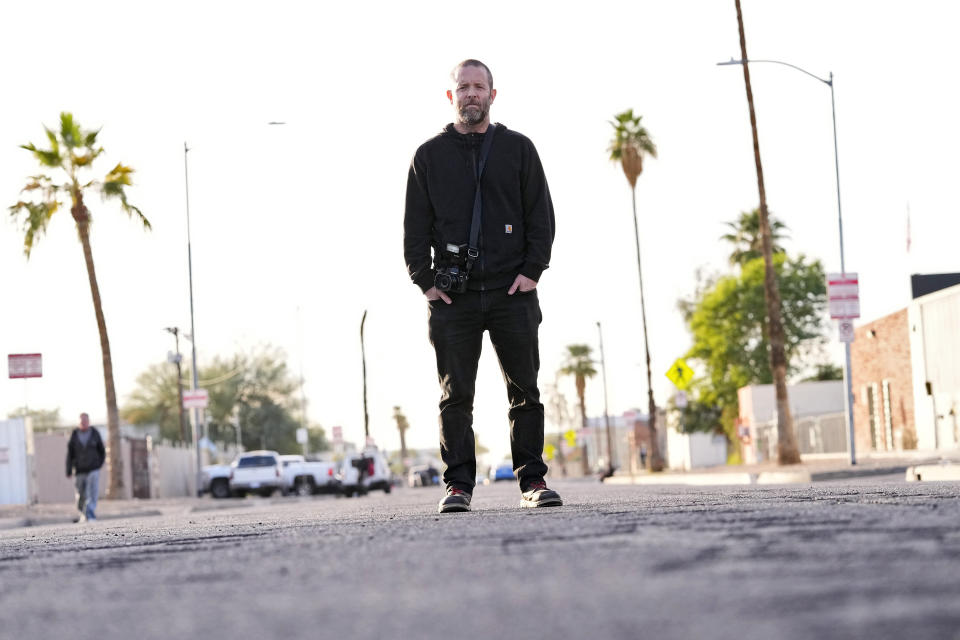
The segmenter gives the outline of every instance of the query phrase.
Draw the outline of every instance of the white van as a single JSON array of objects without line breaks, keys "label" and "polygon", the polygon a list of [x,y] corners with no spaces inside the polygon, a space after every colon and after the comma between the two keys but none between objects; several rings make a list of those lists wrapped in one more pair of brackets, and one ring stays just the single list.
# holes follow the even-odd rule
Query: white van
[{"label": "white van", "polygon": [[338,476],[342,493],[346,496],[357,495],[362,495],[371,490],[382,490],[386,493],[391,493],[391,472],[385,456],[375,447],[369,447],[361,452],[351,452],[346,454],[341,462]]}]

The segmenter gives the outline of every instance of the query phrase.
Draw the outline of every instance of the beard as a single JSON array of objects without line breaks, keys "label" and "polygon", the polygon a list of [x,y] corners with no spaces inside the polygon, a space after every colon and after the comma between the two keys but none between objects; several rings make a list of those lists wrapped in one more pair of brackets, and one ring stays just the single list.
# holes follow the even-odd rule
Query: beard
[{"label": "beard", "polygon": [[[490,101],[477,101],[469,103],[458,105],[458,114],[460,123],[469,126],[474,126],[484,121],[489,114]],[[479,107],[475,109],[470,109],[471,106]]]}]

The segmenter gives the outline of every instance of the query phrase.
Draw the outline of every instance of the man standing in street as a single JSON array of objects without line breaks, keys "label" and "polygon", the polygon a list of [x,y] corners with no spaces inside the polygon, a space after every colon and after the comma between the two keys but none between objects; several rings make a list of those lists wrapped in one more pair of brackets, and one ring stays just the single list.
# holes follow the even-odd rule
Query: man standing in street
[{"label": "man standing in street", "polygon": [[105,450],[103,442],[97,430],[91,428],[88,414],[81,413],[79,427],[72,431],[68,444],[66,462],[66,474],[68,478],[74,476],[78,506],[81,522],[96,519],[95,511],[97,503],[99,484],[99,470],[105,462]]},{"label": "man standing in street", "polygon": [[455,121],[418,148],[409,169],[404,224],[404,252],[409,275],[429,302],[429,338],[434,347],[441,390],[440,411],[440,439],[446,494],[438,506],[439,513],[469,511],[476,474],[475,439],[472,423],[476,375],[484,330],[489,332],[508,390],[511,451],[514,471],[519,483],[524,507],[560,506],[563,500],[544,483],[547,467],[542,458],[544,442],[544,413],[537,384],[539,364],[538,329],[542,319],[536,288],[543,271],[548,267],[555,226],[554,213],[545,175],[534,145],[527,137],[490,121],[489,110],[496,96],[490,69],[478,60],[468,59],[457,65],[451,74],[452,86],[445,94],[455,109]]}]

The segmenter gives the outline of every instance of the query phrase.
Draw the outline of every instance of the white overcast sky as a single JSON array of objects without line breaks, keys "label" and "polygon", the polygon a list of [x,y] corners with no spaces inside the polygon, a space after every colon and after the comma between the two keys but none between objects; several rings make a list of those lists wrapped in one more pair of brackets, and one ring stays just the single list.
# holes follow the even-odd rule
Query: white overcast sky
[{"label": "white overcast sky", "polygon": [[[85,127],[102,127],[103,172],[120,160],[138,170],[130,196],[155,226],[146,234],[114,207],[91,201],[93,247],[112,348],[116,386],[122,405],[143,368],[164,361],[174,342],[163,326],[189,327],[183,144],[189,142],[194,284],[199,361],[268,343],[285,348],[294,374],[302,361],[309,418],[325,426],[342,425],[347,440],[362,441],[363,418],[359,323],[365,308],[371,433],[386,448],[399,446],[391,408],[400,404],[411,421],[410,446],[437,447],[435,367],[426,329],[427,305],[405,274],[400,241],[407,165],[416,147],[453,118],[444,94],[449,70],[458,60],[475,56],[491,66],[498,94],[492,118],[531,137],[545,166],[556,210],[557,233],[551,266],[541,279],[541,384],[552,383],[566,344],[597,343],[596,320],[603,322],[611,414],[647,404],[629,187],[619,167],[606,160],[610,116],[629,107],[639,113],[659,148],[659,159],[647,162],[637,190],[656,399],[663,405],[671,389],[663,373],[691,344],[675,302],[693,291],[697,266],[723,270],[729,248],[718,241],[726,222],[759,204],[742,70],[714,64],[740,55],[734,0],[561,3],[535,1],[468,4],[443,2],[43,2],[5,3],[0,28],[0,80],[5,88],[0,136],[0,196],[7,207],[36,166],[19,144],[44,141],[42,124],[55,125],[60,110],[71,110]],[[955,1],[743,1],[750,58],[784,60],[823,77],[834,71],[847,267],[860,274],[863,317],[869,320],[900,308],[909,300],[908,273],[958,271],[960,99],[956,77],[960,7]],[[44,378],[26,382],[0,377],[0,413],[22,406],[59,410],[67,421],[86,409],[97,423],[106,419],[100,349],[81,250],[68,211],[60,212],[27,263],[22,254],[22,233],[8,220],[0,221],[0,353],[43,352]],[[792,229],[788,249],[822,259],[828,271],[840,270],[829,88],[785,66],[751,66],[769,206]],[[480,439],[498,456],[507,451],[506,396],[492,349],[485,341],[474,414]],[[600,377],[587,384],[588,411],[603,413]],[[907,207],[912,217],[912,249],[906,253]],[[561,389],[574,401],[573,384],[565,380]]]}]

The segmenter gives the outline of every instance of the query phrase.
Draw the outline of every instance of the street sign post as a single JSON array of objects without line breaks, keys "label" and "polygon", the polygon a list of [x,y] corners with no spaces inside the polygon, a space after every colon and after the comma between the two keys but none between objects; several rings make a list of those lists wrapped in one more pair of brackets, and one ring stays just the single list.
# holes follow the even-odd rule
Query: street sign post
[{"label": "street sign post", "polygon": [[194,390],[183,390],[183,409],[206,409],[209,401],[208,390],[201,388]]},{"label": "street sign post", "polygon": [[854,273],[843,274],[833,273],[827,275],[829,310],[832,319],[851,319],[860,317],[858,275]]},{"label": "street sign post", "polygon": [[694,373],[682,358],[678,358],[671,366],[665,374],[677,388],[682,391],[687,389],[692,381]]},{"label": "street sign post", "polygon": [[851,465],[856,465],[855,438],[851,365],[851,350],[850,345],[854,340],[853,319],[860,317],[858,274],[845,272],[843,260],[842,227],[841,228],[841,268],[844,272],[827,274],[828,299],[831,318],[838,320],[838,339],[844,346],[845,358],[844,375],[846,391],[845,396],[845,409],[847,425],[847,436]]},{"label": "street sign post", "polygon": [[854,328],[852,319],[843,318],[838,321],[838,327],[839,341],[845,343],[850,343],[854,341]]},{"label": "street sign post", "polygon": [[35,378],[42,377],[42,356],[39,352],[32,354],[8,354],[8,374],[10,379],[21,378]]}]

